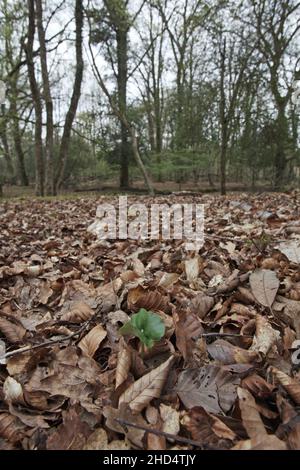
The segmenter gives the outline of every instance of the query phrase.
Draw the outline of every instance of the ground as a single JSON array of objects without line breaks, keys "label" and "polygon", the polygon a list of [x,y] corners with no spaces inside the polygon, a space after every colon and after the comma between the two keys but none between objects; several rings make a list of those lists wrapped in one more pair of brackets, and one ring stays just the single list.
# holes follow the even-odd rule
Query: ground
[{"label": "ground", "polygon": [[[300,449],[300,389],[297,342],[300,338],[300,193],[295,191],[290,193],[234,194],[224,197],[213,195],[182,195],[153,198],[132,196],[129,202],[158,203],[205,203],[205,244],[199,251],[188,251],[181,240],[100,240],[86,230],[94,220],[98,204],[108,202],[117,205],[118,196],[103,196],[54,199],[13,199],[0,202],[0,449],[188,449]],[[165,325],[165,336],[147,351],[135,336],[121,336],[118,329],[142,308],[159,315]]]}]

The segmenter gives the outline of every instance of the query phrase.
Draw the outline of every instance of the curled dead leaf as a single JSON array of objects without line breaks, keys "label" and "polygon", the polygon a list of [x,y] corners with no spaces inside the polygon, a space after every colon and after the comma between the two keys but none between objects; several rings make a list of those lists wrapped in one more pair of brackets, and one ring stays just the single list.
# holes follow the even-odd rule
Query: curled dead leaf
[{"label": "curled dead leaf", "polygon": [[106,330],[100,325],[97,325],[85,336],[81,340],[78,345],[80,349],[81,349],[83,353],[92,358],[99,347],[102,341],[106,338],[107,334]]},{"label": "curled dead leaf", "polygon": [[277,343],[280,338],[280,333],[276,330],[272,328],[272,327],[266,318],[260,315],[257,315],[256,320],[256,331],[250,350],[266,355],[272,347],[273,345]]},{"label": "curled dead leaf", "polygon": [[70,310],[66,313],[62,315],[61,320],[68,322],[76,323],[80,323],[88,320],[93,316],[94,312],[90,306],[87,303],[80,301],[73,304],[71,310]]},{"label": "curled dead leaf", "polygon": [[300,383],[296,380],[292,378],[285,373],[281,371],[274,367],[271,367],[271,372],[273,375],[277,380],[283,387],[292,398],[297,405],[300,405]]},{"label": "curled dead leaf", "polygon": [[117,388],[127,379],[131,364],[131,353],[129,349],[127,348],[125,344],[121,344],[120,347],[121,348],[119,352],[118,357],[116,372],[116,388]]},{"label": "curled dead leaf", "polygon": [[10,321],[6,318],[4,318],[0,316],[0,330],[8,340],[12,343],[17,343],[22,342],[26,335],[26,330],[22,325],[17,322],[17,320],[13,321]]}]

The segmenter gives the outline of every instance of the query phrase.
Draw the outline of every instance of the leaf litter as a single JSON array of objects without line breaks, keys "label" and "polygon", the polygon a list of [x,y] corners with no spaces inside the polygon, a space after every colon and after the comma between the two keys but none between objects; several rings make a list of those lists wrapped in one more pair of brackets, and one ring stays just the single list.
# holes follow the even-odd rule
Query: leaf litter
[{"label": "leaf litter", "polygon": [[[297,343],[300,338],[300,209],[299,192],[289,193],[229,196],[197,195],[132,198],[132,202],[155,203],[202,203],[206,209],[204,246],[198,252],[187,252],[181,240],[99,240],[87,229],[94,221],[97,205],[105,201],[117,205],[117,197],[84,198],[72,200],[22,200],[1,202],[0,239],[0,449],[123,449],[168,450],[173,449],[300,449],[300,378]],[[120,331],[142,308],[153,313],[164,323],[164,337],[157,340],[152,348],[144,348],[136,335],[121,336]]]}]

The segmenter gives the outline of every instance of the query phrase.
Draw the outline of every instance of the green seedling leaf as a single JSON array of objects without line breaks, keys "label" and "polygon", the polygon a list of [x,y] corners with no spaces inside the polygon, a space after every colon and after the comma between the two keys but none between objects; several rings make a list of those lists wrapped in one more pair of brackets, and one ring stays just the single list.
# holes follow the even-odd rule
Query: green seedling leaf
[{"label": "green seedling leaf", "polygon": [[165,326],[162,320],[158,315],[148,311],[144,309],[140,309],[138,313],[133,315],[130,321],[125,324],[119,331],[123,335],[132,335],[138,337],[143,344],[148,348],[152,348],[155,342],[160,340],[164,336],[165,332]]}]

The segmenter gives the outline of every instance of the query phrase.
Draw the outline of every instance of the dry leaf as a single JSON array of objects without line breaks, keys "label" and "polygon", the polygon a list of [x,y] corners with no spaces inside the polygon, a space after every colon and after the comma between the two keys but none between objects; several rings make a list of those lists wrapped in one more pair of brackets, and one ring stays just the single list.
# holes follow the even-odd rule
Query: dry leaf
[{"label": "dry leaf", "polygon": [[268,434],[262,421],[254,399],[250,393],[242,388],[238,388],[239,404],[242,416],[243,425],[246,430],[250,440],[239,443],[232,449],[237,450],[257,449],[255,450],[285,450],[286,446],[284,442],[277,438],[277,436]]},{"label": "dry leaf", "polygon": [[88,356],[93,357],[95,353],[99,347],[102,341],[106,338],[107,334],[106,330],[100,325],[97,325],[80,341],[78,345],[81,350]]},{"label": "dry leaf", "polygon": [[116,388],[117,388],[127,379],[131,364],[131,354],[130,350],[125,346],[127,345],[120,345],[121,348],[119,352],[118,357],[116,372]]},{"label": "dry leaf", "polygon": [[300,264],[300,244],[295,241],[292,241],[288,242],[281,243],[276,247],[292,262],[298,264]]},{"label": "dry leaf", "polygon": [[162,389],[170,369],[170,367],[173,361],[173,357],[170,357],[169,359],[158,367],[135,382],[122,394],[119,400],[119,406],[123,403],[128,403],[131,410],[136,413],[141,411],[155,398],[159,398]]},{"label": "dry leaf", "polygon": [[262,269],[254,271],[250,276],[250,284],[252,292],[257,301],[263,306],[271,308],[276,296],[279,286],[279,281],[274,271]]},{"label": "dry leaf", "polygon": [[92,309],[87,303],[79,301],[73,304],[71,310],[66,313],[62,315],[61,320],[68,322],[76,323],[80,323],[88,320],[94,315],[94,311]]},{"label": "dry leaf", "polygon": [[181,400],[186,408],[190,409],[196,406],[202,407],[208,412],[219,414],[229,411],[233,404],[236,398],[236,389],[240,381],[236,376],[218,366],[210,365],[197,369],[187,369],[180,373],[176,390]]},{"label": "dry leaf", "polygon": [[272,327],[265,317],[258,315],[256,318],[256,330],[252,345],[251,344],[250,350],[266,355],[274,344],[277,343],[280,338],[280,333],[276,330],[272,328]]},{"label": "dry leaf", "polygon": [[8,340],[12,343],[17,343],[22,342],[25,337],[26,333],[26,329],[22,326],[19,324],[17,324],[6,319],[7,318],[0,317],[0,330]]},{"label": "dry leaf", "polygon": [[300,405],[300,383],[283,372],[279,370],[274,367],[271,367],[271,371],[274,376],[277,380],[284,388],[287,392],[292,398],[297,405]]},{"label": "dry leaf", "polygon": [[225,424],[217,417],[206,412],[204,408],[200,407],[195,407],[189,412],[188,419],[186,423],[186,427],[191,434],[193,439],[204,444],[208,444],[217,448],[228,448],[232,446],[232,442],[237,438],[236,434]]}]

